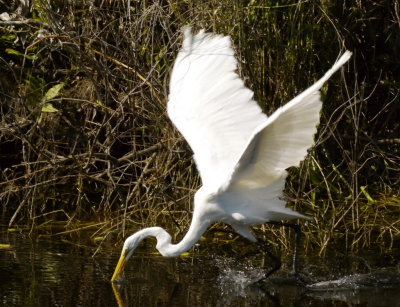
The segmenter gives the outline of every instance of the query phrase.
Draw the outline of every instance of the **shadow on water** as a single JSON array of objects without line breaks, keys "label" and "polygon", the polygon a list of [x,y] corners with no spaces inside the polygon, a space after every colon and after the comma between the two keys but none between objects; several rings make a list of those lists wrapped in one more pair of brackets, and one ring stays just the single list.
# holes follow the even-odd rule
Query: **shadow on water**
[{"label": "shadow on water", "polygon": [[290,274],[284,269],[261,285],[255,285],[254,281],[262,277],[261,260],[257,258],[247,261],[230,260],[214,256],[219,254],[215,250],[192,257],[167,259],[145,250],[139,250],[135,257],[129,262],[125,271],[125,277],[120,283],[112,285],[109,281],[121,251],[110,248],[92,257],[96,246],[83,241],[80,245],[56,238],[48,239],[31,238],[22,233],[11,233],[4,231],[0,233],[0,294],[2,306],[203,306],[400,306],[400,272],[398,250],[389,255],[346,257],[337,255],[321,259],[305,259],[302,272],[310,281],[307,287],[298,286]]}]

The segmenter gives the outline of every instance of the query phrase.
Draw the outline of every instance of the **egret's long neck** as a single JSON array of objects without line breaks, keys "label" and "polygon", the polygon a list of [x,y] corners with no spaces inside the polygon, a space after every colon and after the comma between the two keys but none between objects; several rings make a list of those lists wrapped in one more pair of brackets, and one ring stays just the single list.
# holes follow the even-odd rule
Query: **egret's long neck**
[{"label": "egret's long neck", "polygon": [[160,253],[164,256],[169,257],[174,257],[179,255],[185,252],[193,246],[199,239],[206,230],[211,223],[209,220],[204,220],[195,215],[194,216],[191,225],[188,231],[184,237],[179,243],[175,244],[171,244],[171,236],[163,229],[159,227],[154,227],[146,228],[137,233],[144,239],[145,237],[152,236],[156,237],[157,241],[156,247]]}]

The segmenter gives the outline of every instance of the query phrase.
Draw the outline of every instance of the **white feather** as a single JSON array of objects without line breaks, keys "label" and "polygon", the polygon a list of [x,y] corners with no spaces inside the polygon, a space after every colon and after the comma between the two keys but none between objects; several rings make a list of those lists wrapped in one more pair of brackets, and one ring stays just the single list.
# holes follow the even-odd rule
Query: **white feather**
[{"label": "white feather", "polygon": [[285,207],[285,203],[281,198],[287,173],[285,169],[299,164],[304,158],[312,145],[322,103],[319,90],[327,79],[350,58],[351,53],[347,51],[320,80],[275,112],[268,118],[253,99],[253,92],[247,89],[235,71],[237,67],[229,37],[210,34],[201,31],[193,37],[190,28],[185,28],[183,46],[178,55],[171,75],[168,114],[176,126],[186,139],[194,152],[194,158],[203,182],[203,187],[197,194],[198,203],[207,203],[214,202],[215,219],[223,220],[232,224],[256,224],[271,220],[307,217]]},{"label": "white feather", "polygon": [[168,114],[175,125],[185,138],[194,152],[194,158],[202,179],[204,186],[220,188],[229,179],[244,148],[251,138],[256,128],[268,118],[253,99],[253,92],[246,88],[243,82],[236,73],[237,63],[230,45],[230,38],[218,35],[207,34],[202,31],[193,37],[189,27],[185,31],[183,46],[178,55],[171,75]]},{"label": "white feather", "polygon": [[285,203],[281,199],[287,173],[285,169],[291,166],[297,166],[307,154],[307,150],[314,144],[313,138],[319,121],[322,104],[319,91],[326,80],[350,58],[351,53],[347,50],[342,56],[325,75],[310,87],[273,113],[269,118],[256,129],[248,145],[244,147],[243,153],[239,159],[226,192],[236,189],[247,191],[245,195],[249,195],[248,203],[255,204],[246,208],[249,215],[258,216],[263,216],[268,220],[274,220],[305,217],[294,211],[285,207]]},{"label": "white feather", "polygon": [[193,151],[195,160],[204,185],[195,194],[195,205],[191,226],[183,239],[178,244],[172,244],[170,235],[162,228],[154,227],[144,229],[132,235],[126,239],[121,256],[111,281],[117,280],[125,264],[141,240],[149,236],[155,236],[157,240],[157,248],[163,256],[176,256],[188,250],[214,221],[229,222],[235,230],[244,237],[254,242],[257,241],[248,226],[276,220],[295,218],[308,218],[303,215],[285,207],[285,203],[281,198],[286,176],[286,168],[298,164],[306,156],[308,148],[312,146],[321,107],[319,90],[326,80],[350,58],[351,52],[346,52],[320,80],[278,110],[268,118],[253,99],[253,92],[246,88],[236,72],[237,63],[230,45],[230,37],[208,34],[202,31],[193,37],[190,28],[186,28],[182,48],[178,55],[171,74],[168,114],[173,122],[186,139]]}]

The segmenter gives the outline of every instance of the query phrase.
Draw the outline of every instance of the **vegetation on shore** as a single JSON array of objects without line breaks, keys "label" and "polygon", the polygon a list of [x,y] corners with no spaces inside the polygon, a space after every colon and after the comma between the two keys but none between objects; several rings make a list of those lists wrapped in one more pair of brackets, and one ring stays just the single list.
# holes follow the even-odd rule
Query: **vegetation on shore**
[{"label": "vegetation on shore", "polygon": [[[194,193],[201,184],[188,146],[169,120],[166,113],[169,74],[181,41],[181,26],[189,24],[195,28],[227,34],[232,37],[240,67],[239,72],[266,113],[270,114],[320,77],[334,62],[340,52],[348,48],[354,54],[348,65],[323,88],[324,105],[315,145],[301,167],[291,169],[285,193],[289,205],[315,218],[304,225],[308,248],[324,251],[331,242],[344,242],[347,248],[355,249],[370,246],[390,248],[400,239],[400,106],[398,97],[400,89],[400,5],[398,1],[263,1],[102,1],[57,1],[33,0],[31,8],[21,8],[20,1],[0,2],[0,17],[0,199],[3,221],[13,227],[23,223],[35,228],[52,221],[64,221],[68,230],[80,229],[83,221],[96,221],[93,232],[104,236],[118,234],[120,239],[134,228],[153,225],[169,225],[179,238],[185,231],[190,221]],[[291,243],[289,230],[273,229],[285,246]]]}]

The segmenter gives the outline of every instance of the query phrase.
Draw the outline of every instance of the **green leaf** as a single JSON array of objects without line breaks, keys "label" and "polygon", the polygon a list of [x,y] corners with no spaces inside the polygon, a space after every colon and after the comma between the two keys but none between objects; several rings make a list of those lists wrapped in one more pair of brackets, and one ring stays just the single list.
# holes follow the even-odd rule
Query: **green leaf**
[{"label": "green leaf", "polygon": [[376,203],[376,200],[373,199],[367,191],[365,186],[360,186],[360,189],[361,191],[364,195],[368,201],[368,203]]},{"label": "green leaf", "polygon": [[51,103],[44,103],[44,105],[43,105],[41,110],[42,112],[51,113],[58,112],[59,110],[54,107]]},{"label": "green leaf", "polygon": [[43,98],[44,103],[45,102],[50,100],[54,98],[59,95],[60,90],[64,87],[64,83],[59,83],[50,88],[46,93]]},{"label": "green leaf", "polygon": [[16,50],[9,48],[7,48],[5,49],[6,53],[13,55],[21,56],[26,58],[30,60],[33,60],[37,57],[34,55],[30,55],[22,53]]},{"label": "green leaf", "polygon": [[20,52],[16,50],[9,48],[7,48],[5,49],[6,53],[14,55],[23,56],[25,55]]},{"label": "green leaf", "polygon": [[14,34],[5,34],[1,36],[0,39],[3,41],[8,41],[12,42],[16,39],[16,35]]}]

